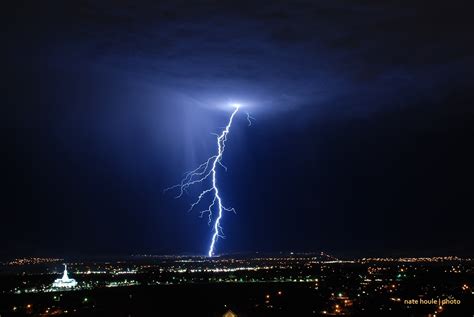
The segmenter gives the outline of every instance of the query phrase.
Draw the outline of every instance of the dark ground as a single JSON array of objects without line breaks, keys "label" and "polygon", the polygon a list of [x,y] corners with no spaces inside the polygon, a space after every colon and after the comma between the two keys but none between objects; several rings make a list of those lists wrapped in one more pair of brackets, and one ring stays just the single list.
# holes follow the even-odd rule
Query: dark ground
[{"label": "dark ground", "polygon": [[[182,316],[186,315],[203,316],[220,316],[229,309],[241,316],[322,316],[321,311],[329,304],[318,291],[305,284],[259,283],[250,284],[227,283],[223,284],[183,285],[142,287],[133,287],[71,292],[24,295],[14,295],[2,296],[0,303],[2,310],[1,316],[18,316],[31,315],[40,316],[39,312],[44,312],[47,307],[61,307],[55,311],[77,316],[158,316],[169,315]],[[380,301],[373,297],[351,312],[351,316],[427,316],[434,306],[422,305],[409,310],[401,304],[396,303],[391,306],[392,310],[388,312],[386,304],[383,313],[379,308]],[[474,304],[472,297],[467,297],[462,299],[462,305],[449,305],[440,316],[446,317],[453,316],[472,316]],[[270,295],[269,304],[265,303],[267,294]],[[14,306],[18,307],[16,314],[11,311]],[[32,304],[31,309],[26,308],[26,304]],[[56,295],[59,300],[53,300]],[[3,310],[9,306],[9,311]],[[359,307],[365,307],[363,312]],[[54,309],[49,311],[53,315]]]}]

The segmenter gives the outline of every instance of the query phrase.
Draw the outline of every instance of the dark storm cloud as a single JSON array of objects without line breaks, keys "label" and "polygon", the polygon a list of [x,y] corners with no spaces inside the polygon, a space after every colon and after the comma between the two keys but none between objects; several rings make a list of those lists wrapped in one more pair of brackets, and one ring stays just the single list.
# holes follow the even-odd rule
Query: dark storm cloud
[{"label": "dark storm cloud", "polygon": [[[286,1],[265,1],[257,3],[246,1],[141,2],[136,4],[125,2],[116,3],[85,1],[68,6],[67,10],[51,9],[67,14],[56,17],[62,28],[55,33],[51,61],[61,59],[71,67],[82,67],[83,63],[130,74],[132,79],[144,78],[161,89],[172,93],[190,96],[212,104],[222,102],[227,98],[235,98],[261,105],[260,109],[288,109],[306,105],[323,112],[330,110],[333,104],[340,104],[339,110],[371,112],[387,105],[399,104],[406,94],[424,94],[433,87],[452,85],[458,72],[464,72],[467,65],[472,68],[473,45],[468,45],[473,24],[467,12],[461,5],[430,2],[429,6],[423,3],[386,3],[337,1],[333,2],[297,1],[290,4]],[[382,94],[386,97],[378,105],[365,106],[373,97]],[[351,104],[355,97],[361,101]]]}]

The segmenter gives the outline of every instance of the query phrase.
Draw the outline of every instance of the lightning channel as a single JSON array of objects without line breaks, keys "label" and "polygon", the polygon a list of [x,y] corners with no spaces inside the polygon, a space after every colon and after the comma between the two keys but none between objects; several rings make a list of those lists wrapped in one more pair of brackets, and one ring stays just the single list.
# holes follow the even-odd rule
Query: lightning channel
[{"label": "lightning channel", "polygon": [[[213,155],[195,169],[185,173],[183,178],[180,183],[165,189],[165,192],[169,190],[177,189],[178,193],[174,198],[179,198],[193,185],[201,183],[210,180],[210,186],[201,191],[196,200],[190,206],[188,213],[196,207],[209,195],[210,202],[206,209],[200,211],[200,217],[208,216],[208,223],[212,228],[213,233],[208,251],[208,256],[211,257],[215,255],[215,247],[219,238],[225,238],[221,222],[224,211],[230,211],[235,213],[235,209],[224,206],[220,193],[217,181],[217,171],[219,166],[226,170],[228,169],[222,162],[223,152],[224,154],[227,138],[229,133],[235,116],[239,112],[240,105],[236,104],[227,124],[220,134],[216,134],[217,148],[217,154]],[[251,126],[251,119],[255,119],[247,113],[247,120]],[[213,223],[213,213],[218,213]]]},{"label": "lightning channel", "polygon": [[246,112],[247,119],[248,123],[248,126],[251,126],[252,125],[252,121],[250,120],[256,120],[255,118],[251,116],[249,112]]}]

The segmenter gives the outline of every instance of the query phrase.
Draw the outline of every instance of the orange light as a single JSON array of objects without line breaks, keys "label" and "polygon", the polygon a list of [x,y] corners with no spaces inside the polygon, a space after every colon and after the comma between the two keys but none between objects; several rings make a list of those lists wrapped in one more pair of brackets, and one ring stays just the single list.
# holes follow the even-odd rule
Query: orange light
[{"label": "orange light", "polygon": [[268,295],[267,293],[266,298],[269,299],[270,297],[269,293]]},{"label": "orange light", "polygon": [[31,308],[32,306],[33,305],[29,304],[28,303],[27,308]]},{"label": "orange light", "polygon": [[282,291],[278,291],[278,295],[282,295]]}]

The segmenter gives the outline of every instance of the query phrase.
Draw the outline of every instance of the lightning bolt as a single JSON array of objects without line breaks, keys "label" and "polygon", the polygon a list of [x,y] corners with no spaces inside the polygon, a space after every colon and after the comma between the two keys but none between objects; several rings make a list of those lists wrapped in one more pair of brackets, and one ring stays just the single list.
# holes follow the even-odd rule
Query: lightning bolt
[{"label": "lightning bolt", "polygon": [[251,126],[252,125],[252,121],[250,120],[257,120],[253,117],[247,112],[246,114],[248,123],[248,126]]},{"label": "lightning bolt", "polygon": [[[200,212],[200,217],[208,214],[208,224],[212,225],[213,210],[217,209],[217,216],[212,227],[213,232],[211,242],[208,251],[208,256],[211,257],[215,255],[215,246],[218,238],[224,238],[223,230],[221,226],[221,222],[224,211],[231,211],[235,213],[235,209],[226,207],[223,205],[216,178],[218,165],[227,170],[227,167],[222,163],[222,159],[225,148],[225,144],[234,118],[239,110],[240,105],[236,104],[227,124],[220,134],[216,134],[217,140],[217,154],[210,157],[195,169],[185,173],[184,177],[179,184],[166,188],[165,191],[176,189],[180,190],[175,198],[180,198],[187,190],[191,186],[196,184],[205,182],[206,180],[211,179],[211,185],[200,193],[195,201],[190,205],[189,212],[193,210],[207,196],[211,197],[210,203],[206,209]],[[247,120],[251,126],[251,119],[255,119],[247,113]]]}]

